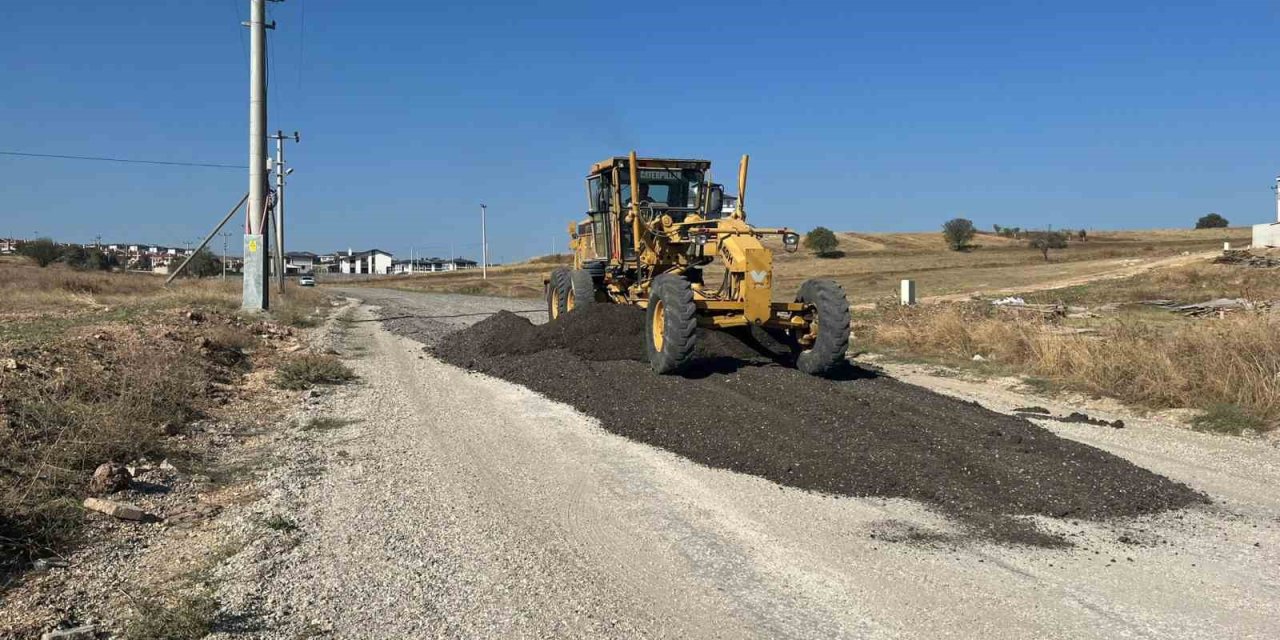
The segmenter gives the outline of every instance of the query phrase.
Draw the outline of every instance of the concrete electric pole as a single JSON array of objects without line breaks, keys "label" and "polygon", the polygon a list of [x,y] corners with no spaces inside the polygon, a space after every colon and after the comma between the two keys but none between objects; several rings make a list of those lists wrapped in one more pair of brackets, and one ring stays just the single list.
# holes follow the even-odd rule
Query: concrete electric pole
[{"label": "concrete electric pole", "polygon": [[486,219],[487,206],[481,203],[481,215],[482,237],[481,249],[482,255],[482,279],[487,279],[487,242]]},{"label": "concrete electric pole", "polygon": [[285,177],[293,171],[285,168],[284,151],[284,141],[291,137],[296,143],[300,141],[300,134],[296,131],[290,136],[285,136],[282,131],[278,131],[270,137],[276,141],[275,175],[276,181],[275,208],[274,213],[277,255],[275,263],[277,290],[282,292],[285,273],[284,212]]},{"label": "concrete electric pole", "polygon": [[266,153],[267,101],[266,70],[266,0],[250,0],[250,68],[249,151],[249,181],[246,231],[244,237],[244,258],[242,308],[252,311],[268,310],[269,306],[269,272],[266,261],[269,230],[266,225],[267,158]]}]

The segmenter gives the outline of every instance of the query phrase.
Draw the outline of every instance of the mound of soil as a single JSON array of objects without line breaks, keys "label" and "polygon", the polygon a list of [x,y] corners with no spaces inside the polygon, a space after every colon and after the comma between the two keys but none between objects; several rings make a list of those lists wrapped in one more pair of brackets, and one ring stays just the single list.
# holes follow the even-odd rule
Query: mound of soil
[{"label": "mound of soil", "polygon": [[1202,494],[1105,452],[1056,435],[1021,418],[1006,415],[850,366],[829,378],[814,378],[781,364],[787,357],[761,333],[702,332],[695,366],[683,376],[656,376],[644,359],[644,312],[630,306],[594,305],[576,310],[545,326],[502,312],[442,339],[433,352],[447,362],[518,383],[597,418],[606,430],[680,454],[701,464],[764,477],[784,485],[837,495],[911,498],[930,504],[958,519],[981,537],[1000,541],[1053,546],[1067,543],[1011,516],[1032,515],[1097,520],[1158,512],[1207,501]]}]

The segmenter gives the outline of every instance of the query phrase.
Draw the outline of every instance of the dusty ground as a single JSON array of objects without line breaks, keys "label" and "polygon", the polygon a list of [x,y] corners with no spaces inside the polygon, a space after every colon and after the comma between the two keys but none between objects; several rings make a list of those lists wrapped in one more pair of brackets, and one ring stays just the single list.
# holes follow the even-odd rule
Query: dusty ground
[{"label": "dusty ground", "polygon": [[[592,419],[519,386],[449,366],[424,354],[419,342],[389,333],[373,321],[353,323],[349,336],[363,382],[325,399],[325,412],[353,421],[301,440],[262,487],[266,498],[255,509],[286,514],[297,526],[260,552],[230,559],[222,598],[241,605],[242,635],[283,638],[328,631],[339,637],[1119,637],[1274,637],[1280,630],[1273,613],[1280,595],[1275,572],[1280,544],[1280,475],[1274,449],[1261,443],[1196,434],[1131,419],[1127,429],[1045,423],[1055,433],[1091,444],[1211,495],[1211,507],[1097,524],[1070,522],[1073,548],[1056,550],[967,542],[940,542],[928,534],[954,532],[954,522],[909,500],[831,497],[782,486],[761,478],[702,466],[671,453],[608,433]],[[390,325],[425,342],[501,308],[529,308],[522,301],[365,290],[354,293],[400,318]],[[997,410],[1009,409],[1011,395],[990,400],[984,386],[948,378],[951,394],[981,399]],[[940,380],[917,372],[906,377],[913,383]]]}]

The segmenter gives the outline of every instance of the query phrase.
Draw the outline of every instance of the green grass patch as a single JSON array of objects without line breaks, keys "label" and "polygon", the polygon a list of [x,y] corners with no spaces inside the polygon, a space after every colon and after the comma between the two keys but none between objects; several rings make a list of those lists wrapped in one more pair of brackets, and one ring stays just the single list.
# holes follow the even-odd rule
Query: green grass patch
[{"label": "green grass patch", "polygon": [[329,431],[339,429],[359,422],[359,420],[345,418],[329,417],[317,417],[311,419],[301,426],[302,431]]},{"label": "green grass patch", "polygon": [[277,388],[289,390],[305,390],[321,384],[343,384],[356,378],[355,373],[337,358],[329,355],[304,355],[293,358],[281,365],[277,370],[273,383]]},{"label": "green grass patch", "polygon": [[1229,403],[1216,403],[1208,407],[1190,421],[1194,431],[1231,435],[1241,435],[1245,430],[1264,431],[1267,425],[1260,419],[1237,405]]},{"label": "green grass patch", "polygon": [[295,522],[287,517],[280,514],[273,514],[262,521],[264,526],[275,531],[286,533],[295,532],[299,527]]}]

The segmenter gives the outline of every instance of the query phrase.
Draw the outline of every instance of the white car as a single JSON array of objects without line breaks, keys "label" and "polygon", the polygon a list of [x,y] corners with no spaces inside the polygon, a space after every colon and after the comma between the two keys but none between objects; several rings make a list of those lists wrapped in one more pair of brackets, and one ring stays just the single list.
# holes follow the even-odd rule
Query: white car
[{"label": "white car", "polygon": [[300,276],[298,282],[299,286],[310,287],[315,286],[315,280],[314,276],[308,275]]}]

